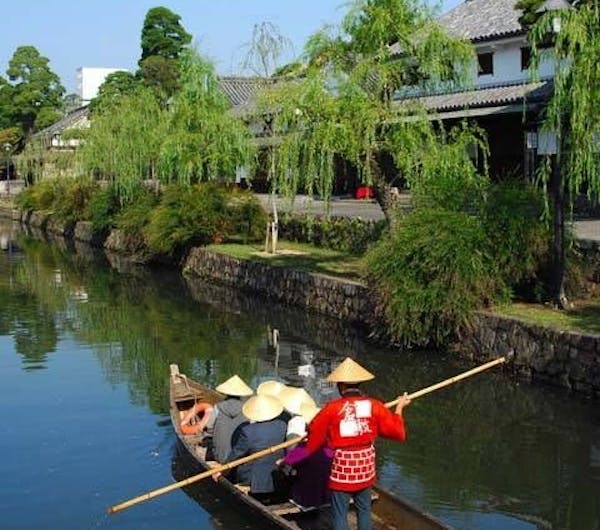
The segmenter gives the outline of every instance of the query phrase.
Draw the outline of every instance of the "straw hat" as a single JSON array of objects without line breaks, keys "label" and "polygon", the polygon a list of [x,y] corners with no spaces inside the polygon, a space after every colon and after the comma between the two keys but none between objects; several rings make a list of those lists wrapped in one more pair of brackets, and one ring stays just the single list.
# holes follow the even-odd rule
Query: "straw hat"
[{"label": "straw hat", "polygon": [[308,425],[321,409],[315,405],[307,403],[303,403],[300,407],[300,413],[307,425]]},{"label": "straw hat", "polygon": [[243,414],[250,420],[256,422],[262,422],[272,420],[281,414],[283,410],[283,406],[279,400],[271,396],[265,395],[255,395],[248,399],[244,404],[242,408]]},{"label": "straw hat", "polygon": [[347,357],[327,378],[328,381],[338,383],[358,383],[374,379],[375,376],[349,357]]},{"label": "straw hat", "polygon": [[274,380],[269,380],[260,384],[257,388],[257,394],[262,395],[267,395],[275,397],[278,397],[281,391],[285,386],[284,384],[278,381]]},{"label": "straw hat", "polygon": [[314,401],[304,388],[299,388],[287,386],[284,386],[280,392],[278,398],[281,402],[286,410],[292,414],[296,415],[300,415],[300,408],[302,404],[309,404],[316,406]]},{"label": "straw hat", "polygon": [[234,375],[224,382],[216,387],[216,390],[221,393],[230,396],[236,396],[240,397],[245,396],[249,396],[253,394],[253,390],[237,375]]}]

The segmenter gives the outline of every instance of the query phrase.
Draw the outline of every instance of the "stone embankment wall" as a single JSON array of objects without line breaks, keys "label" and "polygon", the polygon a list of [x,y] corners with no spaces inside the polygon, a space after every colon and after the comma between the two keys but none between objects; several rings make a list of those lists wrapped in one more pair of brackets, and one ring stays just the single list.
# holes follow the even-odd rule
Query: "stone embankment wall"
[{"label": "stone embankment wall", "polygon": [[600,335],[589,335],[566,331],[561,331],[512,318],[484,312],[480,312],[475,316],[472,328],[461,340],[457,347],[462,354],[479,360],[514,352],[511,369],[520,376],[573,390],[586,395],[594,395],[600,398]]},{"label": "stone embankment wall", "polygon": [[192,274],[205,279],[210,279],[233,286],[243,290],[258,293],[267,298],[287,304],[301,307],[327,315],[334,316],[354,325],[368,324],[372,310],[371,297],[368,289],[363,285],[355,282],[343,281],[323,275],[288,269],[258,262],[251,262],[208,251],[203,248],[193,248],[188,255],[183,267],[185,274]]},{"label": "stone embankment wall", "polygon": [[[600,397],[600,335],[586,335],[570,332],[564,332],[489,313],[477,313],[472,327],[454,347],[459,353],[478,360],[485,360],[514,352],[514,358],[509,366],[518,375],[570,389],[579,393]],[[373,293],[364,285],[321,275],[237,259],[200,248],[192,248],[182,262],[184,274],[227,285],[245,292],[256,294],[281,303],[338,318],[358,329],[369,330],[375,338],[385,337],[384,323],[376,316]],[[89,223],[78,223],[66,226],[41,213],[14,215],[15,219],[50,233],[104,247],[108,250],[131,253],[130,239],[118,233],[113,233],[104,239],[94,234]],[[598,253],[598,247],[587,251]]]}]

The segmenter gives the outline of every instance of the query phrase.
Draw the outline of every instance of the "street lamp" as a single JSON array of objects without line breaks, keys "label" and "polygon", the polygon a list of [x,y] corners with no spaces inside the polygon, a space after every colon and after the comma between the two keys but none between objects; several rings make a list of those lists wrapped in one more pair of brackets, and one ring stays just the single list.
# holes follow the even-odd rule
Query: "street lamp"
[{"label": "street lamp", "polygon": [[7,142],[3,144],[3,147],[6,153],[6,188],[7,196],[10,197],[10,177],[9,173],[10,169],[10,151],[12,147],[13,146],[9,143]]}]

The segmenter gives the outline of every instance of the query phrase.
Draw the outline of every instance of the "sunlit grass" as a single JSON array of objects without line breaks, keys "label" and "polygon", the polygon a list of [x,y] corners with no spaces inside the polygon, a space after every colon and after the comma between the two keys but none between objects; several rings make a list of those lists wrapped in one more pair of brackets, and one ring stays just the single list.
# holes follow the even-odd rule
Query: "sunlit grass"
[{"label": "sunlit grass", "polygon": [[497,308],[496,312],[502,315],[510,316],[521,319],[528,322],[561,329],[589,333],[600,334],[600,294],[588,300],[575,301],[573,309],[562,311],[554,309],[549,306],[537,304],[515,303]]},{"label": "sunlit grass", "polygon": [[283,241],[279,240],[277,254],[269,254],[264,252],[264,246],[260,244],[237,244],[231,243],[207,246],[209,250],[225,254],[240,259],[258,261],[275,265],[317,273],[324,274],[349,280],[359,281],[365,269],[363,258],[341,252],[314,246],[309,244]]}]

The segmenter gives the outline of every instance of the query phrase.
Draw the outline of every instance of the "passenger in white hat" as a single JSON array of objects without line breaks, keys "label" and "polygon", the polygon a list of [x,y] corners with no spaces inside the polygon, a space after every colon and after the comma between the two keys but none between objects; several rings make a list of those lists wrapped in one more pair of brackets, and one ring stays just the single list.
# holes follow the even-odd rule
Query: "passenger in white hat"
[{"label": "passenger in white hat", "polygon": [[286,411],[291,415],[288,424],[286,436],[288,439],[295,436],[305,437],[307,432],[306,429],[307,422],[301,412],[301,406],[306,405],[317,407],[314,401],[304,388],[286,386],[279,392],[279,398]]},{"label": "passenger in white hat", "polygon": [[[271,447],[281,443],[285,440],[286,422],[281,416],[284,409],[280,401],[269,395],[260,394],[252,397],[243,405],[243,413],[249,422],[241,424],[234,434],[232,441],[232,449],[225,461],[230,462]],[[283,457],[283,449],[269,454],[259,459],[252,461],[237,468],[237,481],[250,486],[250,494],[264,502],[271,502],[277,497],[277,493],[272,474],[277,459]],[[219,474],[214,478],[218,480]]]},{"label": "passenger in white hat", "polygon": [[[235,375],[215,388],[226,397],[214,405],[206,402],[198,402],[183,418],[181,424],[181,432],[185,434],[201,434],[206,428],[212,435],[212,458],[220,462],[225,460],[231,449],[231,443],[232,435],[239,425],[245,421],[242,409],[244,403],[243,399],[253,394],[252,390],[239,376]],[[197,416],[201,416],[200,421],[192,425],[191,423]]]}]

